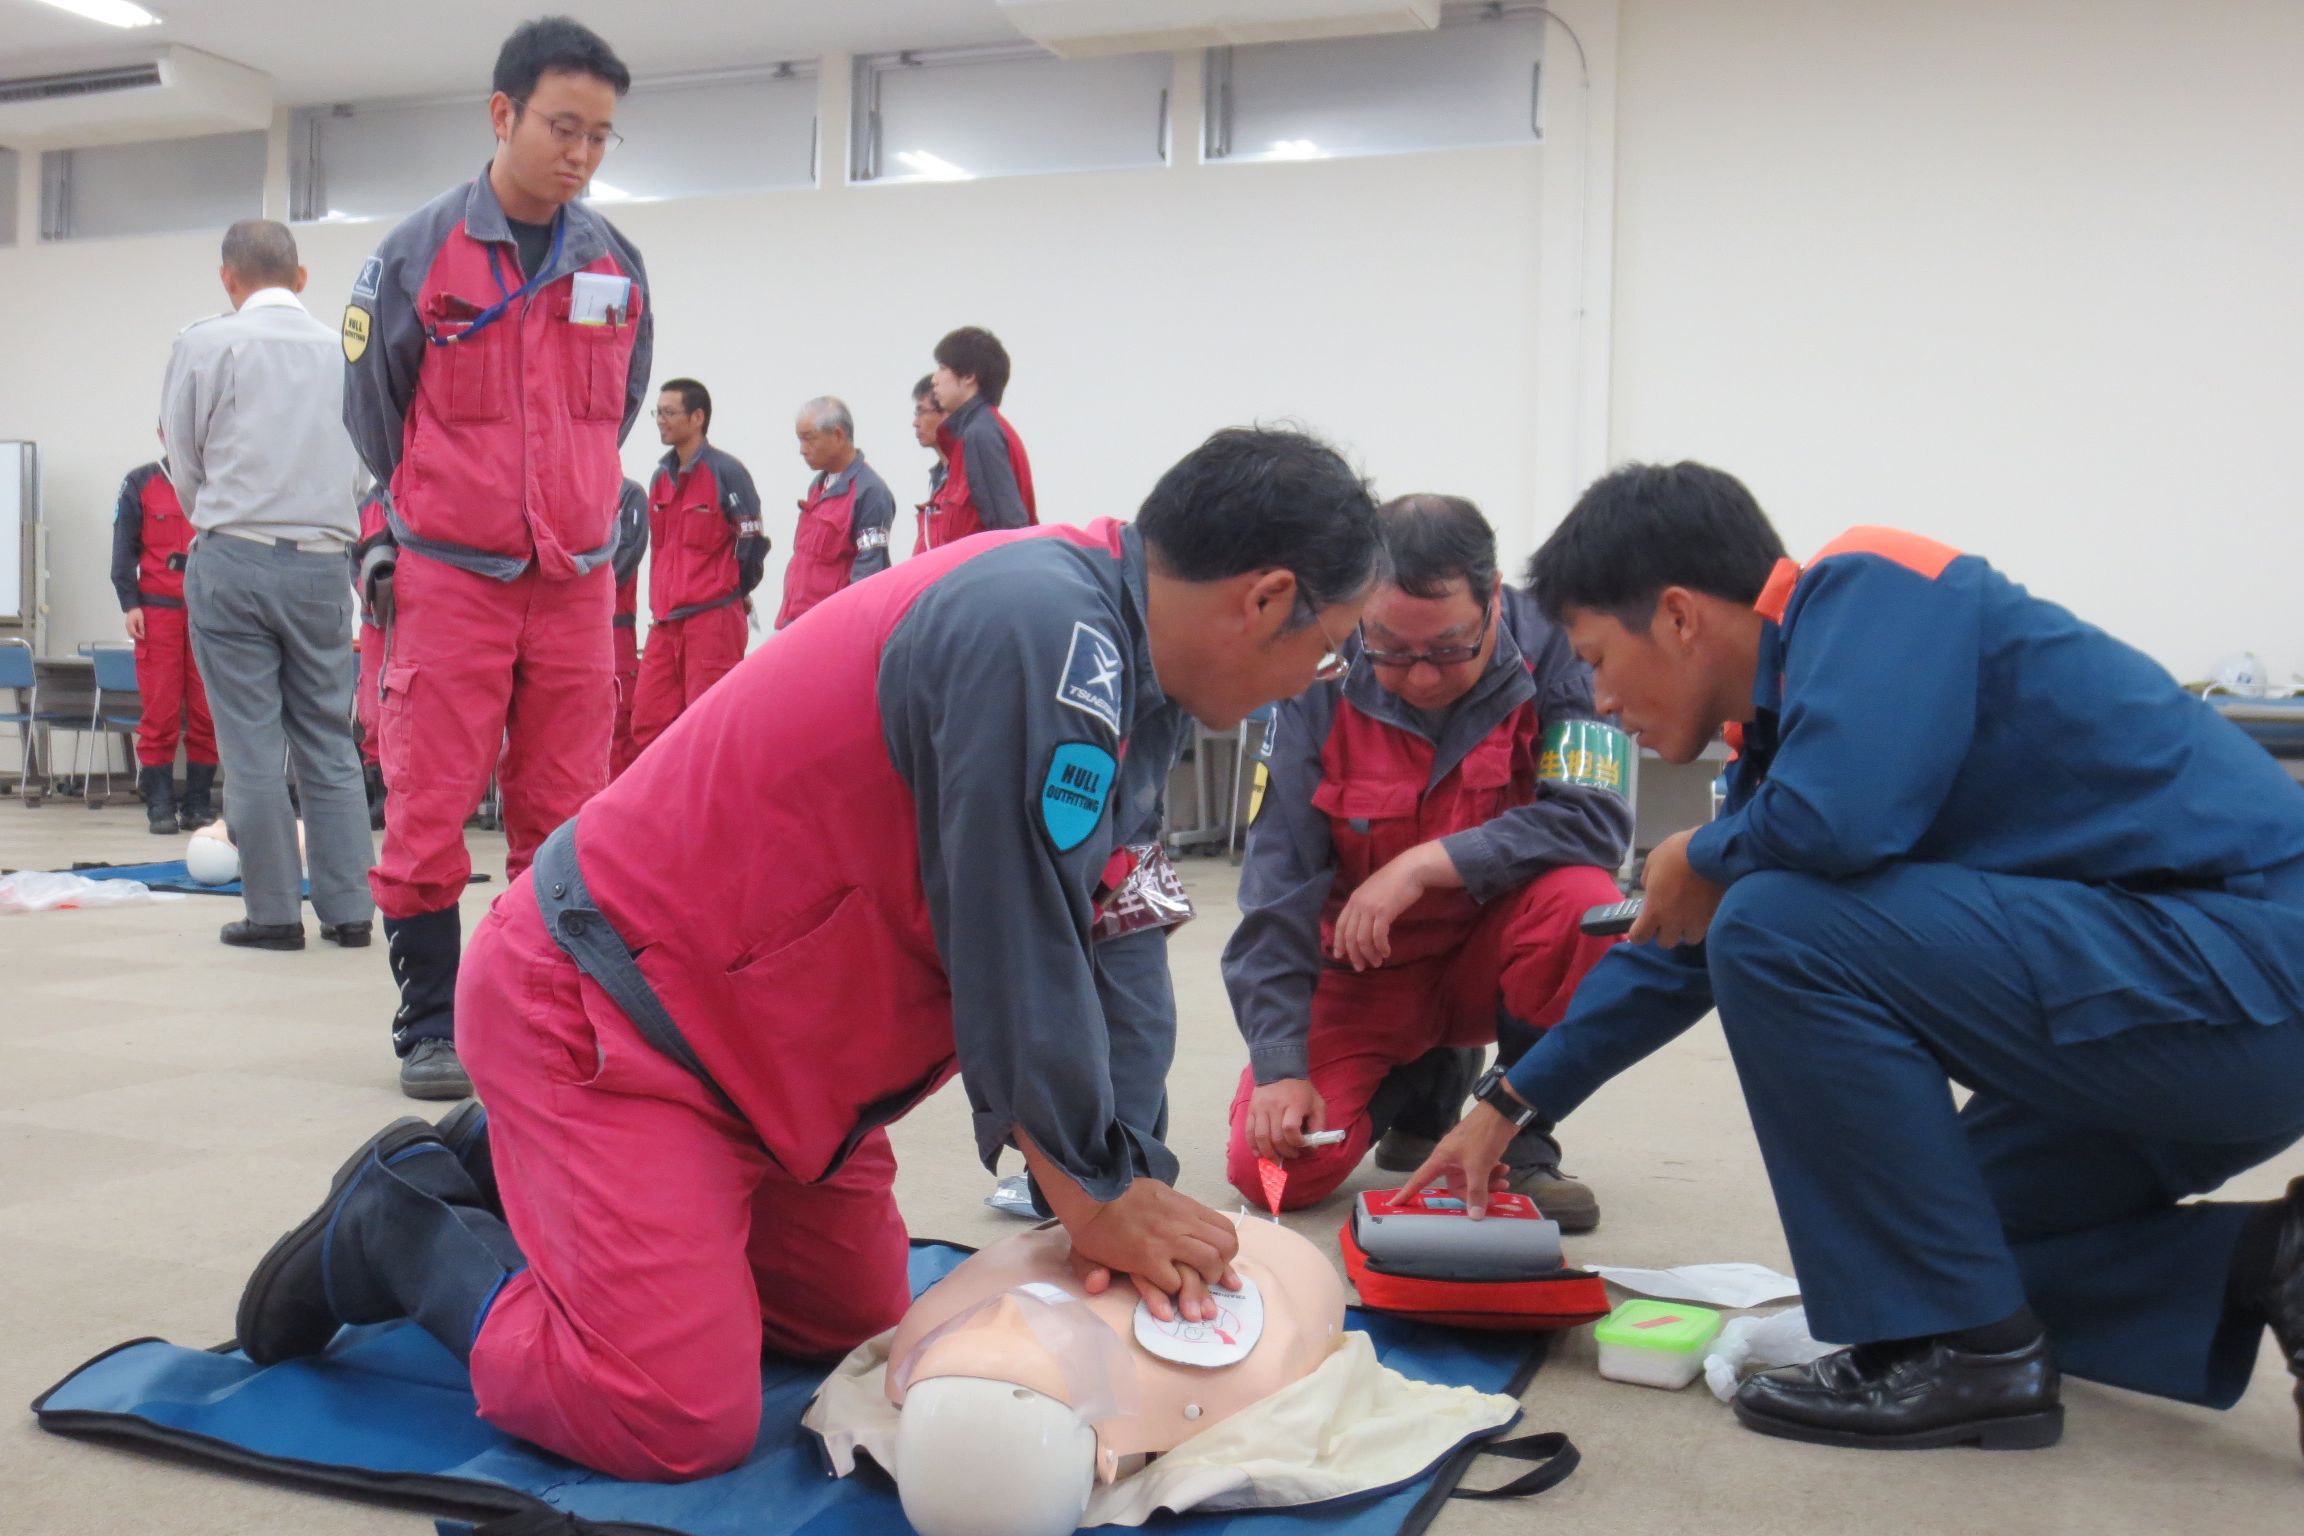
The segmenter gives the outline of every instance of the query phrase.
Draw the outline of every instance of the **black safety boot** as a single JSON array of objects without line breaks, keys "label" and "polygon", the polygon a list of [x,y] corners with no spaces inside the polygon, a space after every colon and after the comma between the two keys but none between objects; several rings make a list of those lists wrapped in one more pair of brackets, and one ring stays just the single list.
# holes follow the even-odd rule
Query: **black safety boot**
[{"label": "black safety boot", "polygon": [[1439,1047],[1387,1074],[1370,1101],[1371,1119],[1384,1127],[1373,1149],[1377,1167],[1391,1173],[1413,1173],[1429,1158],[1442,1138],[1459,1123],[1467,1096],[1482,1067],[1486,1052],[1479,1048]]},{"label": "black safety boot", "polygon": [[393,1046],[401,1058],[400,1081],[404,1095],[429,1101],[468,1097],[472,1089],[453,1048],[455,987],[460,953],[460,919],[457,907],[452,906],[412,917],[383,919],[390,968],[402,1000],[393,1020]]},{"label": "black safety boot", "polygon": [[301,922],[285,924],[263,924],[244,919],[231,922],[223,926],[220,932],[220,940],[228,946],[284,951],[297,951],[305,948],[306,936]]},{"label": "black safety boot", "polygon": [[479,1099],[469,1099],[438,1122],[434,1130],[455,1156],[473,1182],[485,1208],[501,1216],[502,1208],[490,1146],[488,1113]]},{"label": "black safety boot", "polygon": [[503,1221],[483,1208],[476,1188],[446,1144],[423,1121],[406,1117],[373,1136],[337,1171],[323,1204],[265,1254],[244,1289],[237,1313],[238,1346],[259,1366],[323,1351],[340,1326],[412,1318],[460,1359],[467,1360],[487,1307],[505,1279],[522,1265],[522,1256]]},{"label": "black safety boot", "polygon": [[2277,1208],[2279,1227],[2274,1241],[2271,1270],[2259,1304],[2272,1331],[2283,1360],[2298,1383],[2294,1396],[2299,1412],[2299,1448],[2304,1451],[2304,1177],[2292,1181]]},{"label": "black safety boot", "polygon": [[188,762],[186,766],[186,781],[185,794],[179,809],[179,824],[182,830],[191,831],[211,824],[218,819],[212,804],[213,788],[217,770],[217,764]]},{"label": "black safety boot", "polygon": [[138,774],[138,789],[147,813],[149,832],[158,835],[174,835],[178,832],[171,767],[162,765],[141,767]]},{"label": "black safety boot", "polygon": [[1732,1404],[1739,1421],[1761,1433],[1807,1442],[1852,1447],[1915,1449],[1972,1444],[1988,1449],[2033,1449],[2054,1445],[2061,1436],[2060,1376],[2044,1331],[2027,1344],[1998,1354],[1964,1350],[1940,1338],[1858,1345],[1804,1365],[1767,1371],[1744,1382]]}]

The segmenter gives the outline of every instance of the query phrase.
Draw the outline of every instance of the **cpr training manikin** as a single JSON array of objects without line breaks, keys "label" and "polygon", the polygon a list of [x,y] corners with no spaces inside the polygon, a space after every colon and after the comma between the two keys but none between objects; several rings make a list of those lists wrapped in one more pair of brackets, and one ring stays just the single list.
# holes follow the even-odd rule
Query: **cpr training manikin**
[{"label": "cpr training manikin", "polygon": [[851,1473],[860,1450],[894,1476],[907,1519],[922,1536],[1060,1536],[1084,1525],[1140,1523],[1157,1510],[1272,1507],[1308,1503],[1388,1486],[1424,1470],[1469,1438],[1505,1427],[1519,1415],[1512,1398],[1411,1380],[1379,1364],[1367,1335],[1345,1329],[1345,1289],[1333,1265],[1312,1243],[1280,1225],[1242,1214],[1235,1270],[1241,1289],[1215,1291],[1220,1313],[1212,1322],[1156,1321],[1124,1280],[1093,1296],[1073,1271],[1065,1232],[1052,1222],[979,1251],[919,1298],[896,1329],[862,1345],[827,1379],[803,1422],[822,1439],[837,1476]]}]

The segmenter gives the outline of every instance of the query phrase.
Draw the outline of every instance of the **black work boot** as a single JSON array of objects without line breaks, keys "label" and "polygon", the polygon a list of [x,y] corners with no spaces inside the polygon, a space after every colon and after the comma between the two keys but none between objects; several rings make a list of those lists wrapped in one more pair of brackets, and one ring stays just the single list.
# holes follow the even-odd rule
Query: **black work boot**
[{"label": "black work boot", "polygon": [[2061,1437],[2060,1375],[2043,1332],[2021,1347],[1990,1353],[1963,1349],[1941,1337],[1854,1346],[1804,1365],[1768,1371],[1746,1380],[1732,1403],[1737,1417],[1748,1427],[1777,1437],[1839,1446],[1910,1449],[1972,1444],[1988,1449],[2030,1449],[2051,1446]]},{"label": "black work boot", "polygon": [[138,776],[138,790],[147,812],[149,832],[158,835],[174,835],[178,832],[171,766],[161,765],[141,767]]},{"label": "black work boot", "polygon": [[2270,1270],[2259,1304],[2287,1367],[2298,1382],[2294,1395],[2300,1416],[2299,1447],[2304,1451],[2304,1178],[2298,1178],[2289,1185],[2284,1199],[2273,1208],[2278,1226],[2274,1235]]},{"label": "black work boot", "polygon": [[1413,1173],[1430,1157],[1441,1139],[1460,1122],[1464,1102],[1481,1070],[1485,1054],[1480,1048],[1440,1047],[1389,1073],[1371,1098],[1370,1118],[1384,1128],[1374,1148],[1375,1165],[1388,1172]]},{"label": "black work boot", "polygon": [[1585,1184],[1561,1171],[1561,1148],[1551,1132],[1549,1122],[1539,1121],[1519,1131],[1505,1149],[1504,1160],[1508,1176],[1508,1188],[1531,1199],[1541,1214],[1558,1222],[1564,1233],[1575,1234],[1591,1232],[1598,1224],[1600,1213],[1595,1193]]},{"label": "black work boot", "polygon": [[488,1113],[478,1099],[469,1099],[438,1122],[434,1131],[450,1149],[471,1179],[485,1208],[500,1216],[503,1212],[490,1146]]},{"label": "black work boot", "polygon": [[340,1326],[412,1318],[461,1360],[467,1360],[486,1309],[504,1280],[522,1265],[521,1253],[501,1219],[482,1208],[472,1181],[432,1127],[408,1117],[372,1137],[338,1171],[321,1206],[274,1245],[253,1272],[240,1300],[236,1322],[239,1345],[258,1366],[323,1351]]},{"label": "black work boot", "polygon": [[452,906],[409,918],[383,918],[390,968],[402,999],[393,1019],[395,1052],[401,1057],[400,1084],[406,1096],[429,1100],[469,1097],[472,1085],[456,1057],[453,1044],[453,1009],[460,950],[460,919],[457,907]]},{"label": "black work boot", "polygon": [[211,824],[218,819],[212,804],[213,787],[217,771],[217,764],[187,762],[185,794],[179,809],[179,823],[182,830],[191,831]]}]

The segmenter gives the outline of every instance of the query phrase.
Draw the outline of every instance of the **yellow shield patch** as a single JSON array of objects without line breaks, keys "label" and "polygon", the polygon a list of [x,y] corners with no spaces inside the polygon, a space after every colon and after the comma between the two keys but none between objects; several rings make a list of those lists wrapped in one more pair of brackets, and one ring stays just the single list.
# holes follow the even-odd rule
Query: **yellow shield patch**
[{"label": "yellow shield patch", "polygon": [[367,349],[371,330],[371,317],[369,312],[355,305],[347,307],[344,313],[341,331],[343,350],[348,363],[358,364]]},{"label": "yellow shield patch", "polygon": [[1255,765],[1248,811],[1248,821],[1253,823],[1259,814],[1266,795],[1269,775],[1265,764],[1260,762]]}]

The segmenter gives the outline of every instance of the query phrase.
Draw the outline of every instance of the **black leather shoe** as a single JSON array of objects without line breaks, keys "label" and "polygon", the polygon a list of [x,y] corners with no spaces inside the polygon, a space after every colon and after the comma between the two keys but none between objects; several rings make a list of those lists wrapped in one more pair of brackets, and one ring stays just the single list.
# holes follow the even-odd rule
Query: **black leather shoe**
[{"label": "black leather shoe", "polygon": [[2275,1245],[2271,1276],[2264,1293],[2262,1309],[2288,1367],[2299,1383],[2294,1395],[2299,1411],[2299,1449],[2304,1452],[2304,1177],[2290,1182],[2284,1201],[2279,1234]]},{"label": "black leather shoe", "polygon": [[1746,1380],[1733,1402],[1735,1414],[1748,1427],[1768,1435],[1821,1444],[1911,1450],[1973,1443],[1987,1449],[2030,1449],[2054,1445],[2061,1436],[2060,1375],[2044,1334],[2028,1346],[2002,1354],[1970,1353],[1936,1340],[1861,1346],[1842,1350],[1804,1366],[1769,1371]]},{"label": "black leather shoe", "polygon": [[305,948],[306,936],[301,923],[283,924],[262,924],[241,920],[224,925],[220,934],[222,942],[228,945],[284,951],[297,951]]},{"label": "black leather shoe", "polygon": [[452,1100],[470,1098],[474,1089],[451,1041],[436,1039],[419,1040],[402,1061],[399,1072],[400,1087],[406,1097],[422,1100]]},{"label": "black leather shoe", "polygon": [[373,920],[362,920],[340,924],[321,924],[320,929],[321,937],[344,948],[368,947],[372,944]]}]

